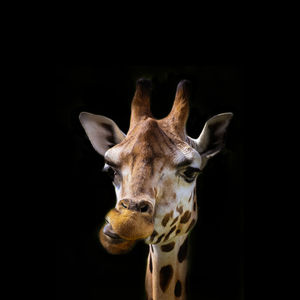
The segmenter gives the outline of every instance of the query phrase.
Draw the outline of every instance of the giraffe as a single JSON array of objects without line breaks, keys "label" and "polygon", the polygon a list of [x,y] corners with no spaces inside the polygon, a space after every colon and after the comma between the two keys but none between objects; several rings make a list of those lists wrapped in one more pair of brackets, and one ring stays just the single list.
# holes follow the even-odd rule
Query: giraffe
[{"label": "giraffe", "polygon": [[229,112],[215,115],[206,122],[198,138],[194,139],[188,136],[186,132],[186,124],[189,112],[190,84],[187,80],[180,81],[177,87],[175,98],[171,111],[165,118],[155,119],[150,111],[151,81],[146,79],[139,79],[136,83],[136,88],[131,105],[130,125],[127,134],[123,133],[114,121],[106,117],[85,112],[80,113],[79,119],[92,145],[97,152],[104,157],[105,164],[103,169],[111,176],[116,194],[116,204],[106,215],[105,222],[99,233],[100,242],[107,251],[112,254],[122,254],[130,251],[138,239],[149,245],[149,250],[145,280],[147,300],[186,300],[186,284],[188,245],[188,237],[197,221],[196,178],[205,166],[208,160],[219,152],[224,145],[224,137],[233,114]]}]

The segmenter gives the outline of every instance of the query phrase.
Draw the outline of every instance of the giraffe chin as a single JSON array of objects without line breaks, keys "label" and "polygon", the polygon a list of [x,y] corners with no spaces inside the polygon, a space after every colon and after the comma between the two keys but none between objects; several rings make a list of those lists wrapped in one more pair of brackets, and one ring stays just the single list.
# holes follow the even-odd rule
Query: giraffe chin
[{"label": "giraffe chin", "polygon": [[154,225],[151,214],[133,211],[126,209],[121,211],[113,209],[107,214],[106,218],[115,233],[120,237],[125,240],[130,241],[134,241],[140,239],[144,239],[151,235],[154,229]]}]

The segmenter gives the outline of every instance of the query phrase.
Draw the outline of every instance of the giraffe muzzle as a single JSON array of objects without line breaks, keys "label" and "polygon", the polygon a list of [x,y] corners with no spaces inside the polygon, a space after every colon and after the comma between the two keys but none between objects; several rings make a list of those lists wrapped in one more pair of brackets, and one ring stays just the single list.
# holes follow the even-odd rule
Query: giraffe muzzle
[{"label": "giraffe muzzle", "polygon": [[118,209],[114,208],[107,214],[106,219],[111,227],[108,227],[113,234],[114,237],[118,236],[123,239],[132,241],[140,239],[144,239],[151,235],[154,229],[153,214],[153,209],[151,203],[145,201],[141,201],[137,204],[129,201],[125,201],[121,200],[118,206]]},{"label": "giraffe muzzle", "polygon": [[148,213],[150,216],[153,212],[152,203],[146,200],[141,200],[137,201],[129,199],[124,199],[119,202],[118,207],[119,210],[127,209],[132,211],[144,213]]}]

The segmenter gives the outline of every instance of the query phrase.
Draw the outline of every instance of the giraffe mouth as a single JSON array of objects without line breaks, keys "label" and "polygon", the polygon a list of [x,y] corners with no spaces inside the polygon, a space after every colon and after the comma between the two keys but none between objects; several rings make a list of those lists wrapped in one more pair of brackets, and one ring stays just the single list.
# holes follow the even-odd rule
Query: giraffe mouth
[{"label": "giraffe mouth", "polygon": [[109,223],[105,225],[103,229],[103,233],[110,238],[111,238],[111,242],[114,243],[120,243],[124,242],[124,238],[123,240],[119,235],[114,232],[110,223]]},{"label": "giraffe mouth", "polygon": [[108,253],[116,255],[120,254],[124,254],[128,252],[132,249],[135,244],[135,241],[130,241],[123,239],[118,235],[116,234],[112,228],[112,227],[109,223],[104,225],[103,226],[99,232],[99,236],[100,242],[104,248],[105,248]]}]

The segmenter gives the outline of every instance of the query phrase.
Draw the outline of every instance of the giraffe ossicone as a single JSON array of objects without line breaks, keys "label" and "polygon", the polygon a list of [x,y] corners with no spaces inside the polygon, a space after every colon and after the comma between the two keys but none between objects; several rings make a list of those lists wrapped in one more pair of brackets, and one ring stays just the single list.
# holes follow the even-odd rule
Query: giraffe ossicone
[{"label": "giraffe ossicone", "polygon": [[186,280],[188,244],[188,235],[197,221],[196,181],[198,174],[202,171],[208,160],[220,151],[224,145],[224,136],[233,114],[229,112],[216,115],[208,120],[198,138],[194,139],[188,136],[186,132],[186,124],[189,112],[189,81],[183,80],[178,84],[172,109],[168,116],[162,119],[156,119],[152,116],[150,108],[151,81],[144,79],[139,79],[136,84],[136,90],[132,101],[129,131],[125,135],[114,121],[106,117],[83,112],[79,116],[82,125],[91,143],[97,152],[103,156],[105,160],[104,168],[112,177],[117,199],[115,207],[110,210],[106,216],[106,223],[101,229],[99,234],[101,243],[110,254],[122,254],[128,252],[134,245],[137,240],[144,240],[149,246],[149,251],[146,275],[146,290],[148,299],[156,300],[185,299],[186,295]]}]

